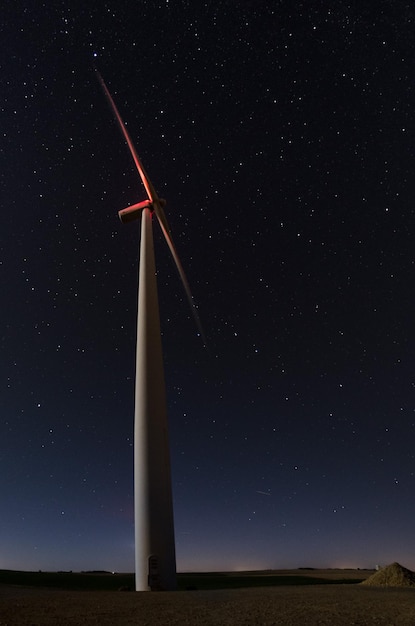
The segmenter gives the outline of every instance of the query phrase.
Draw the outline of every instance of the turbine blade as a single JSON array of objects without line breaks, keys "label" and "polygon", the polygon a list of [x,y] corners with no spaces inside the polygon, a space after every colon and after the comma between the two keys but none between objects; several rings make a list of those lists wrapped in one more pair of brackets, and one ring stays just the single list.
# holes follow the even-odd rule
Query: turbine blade
[{"label": "turbine blade", "polygon": [[147,193],[149,199],[153,202],[159,198],[149,178],[146,173],[132,141],[130,137],[113,99],[105,83],[98,70],[95,70],[100,83],[120,128],[122,132],[142,181]]},{"label": "turbine blade", "polygon": [[207,345],[203,329],[193,298],[188,281],[174,244],[167,221],[166,217],[162,208],[157,200],[154,204],[154,210],[160,225],[162,231],[173,258],[181,280],[197,327],[200,335],[205,346]]},{"label": "turbine blade", "polygon": [[169,235],[171,238],[171,232],[164,210],[163,205],[160,201],[156,201],[153,206],[154,206],[154,210],[164,233],[166,231]]}]

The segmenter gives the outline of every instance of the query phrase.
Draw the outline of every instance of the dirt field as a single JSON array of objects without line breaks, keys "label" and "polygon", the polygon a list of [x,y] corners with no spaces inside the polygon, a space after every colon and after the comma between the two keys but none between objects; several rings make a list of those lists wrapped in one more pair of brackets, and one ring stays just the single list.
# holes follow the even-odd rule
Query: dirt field
[{"label": "dirt field", "polygon": [[415,626],[415,590],[371,588],[353,584],[325,585],[262,587],[241,589],[165,592],[155,593],[66,591],[5,586],[0,586],[0,626],[169,626],[174,625],[187,626],[302,626],[311,625],[344,626],[364,625]]}]

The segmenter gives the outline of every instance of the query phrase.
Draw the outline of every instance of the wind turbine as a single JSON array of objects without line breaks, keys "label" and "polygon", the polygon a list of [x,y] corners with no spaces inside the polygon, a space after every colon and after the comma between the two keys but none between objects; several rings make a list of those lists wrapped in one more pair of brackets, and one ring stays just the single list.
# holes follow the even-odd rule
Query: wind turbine
[{"label": "wind turbine", "polygon": [[147,199],[119,211],[119,217],[124,224],[141,217],[141,238],[139,270],[135,395],[134,446],[135,558],[136,591],[157,590],[171,590],[176,588],[176,564],[171,479],[166,400],[155,261],[152,228],[153,214],[157,218],[176,265],[200,333],[203,338],[201,326],[184,271],[174,245],[164,211],[165,201],[159,198],[142,164],[115,104],[101,76],[97,71],[99,80],[128,146],[147,194]]}]

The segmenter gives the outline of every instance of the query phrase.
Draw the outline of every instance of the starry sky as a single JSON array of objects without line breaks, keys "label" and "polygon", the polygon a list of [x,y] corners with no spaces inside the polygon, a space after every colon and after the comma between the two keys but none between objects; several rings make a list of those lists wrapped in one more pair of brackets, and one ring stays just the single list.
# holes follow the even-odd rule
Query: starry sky
[{"label": "starry sky", "polygon": [[169,419],[178,571],[302,567],[372,567],[396,561],[414,569],[415,463],[414,196],[415,8],[405,0],[317,0],[293,2],[289,0],[110,0],[100,3],[60,0],[43,3],[5,0],[0,21],[1,140],[0,145],[0,278],[2,289],[0,313],[0,568],[133,571],[133,431],[138,222],[122,225],[116,212],[145,198],[144,189],[94,73],[94,62],[103,76],[157,191],[167,199],[166,213],[208,339],[204,349],[170,253],[157,226],[155,236]]}]

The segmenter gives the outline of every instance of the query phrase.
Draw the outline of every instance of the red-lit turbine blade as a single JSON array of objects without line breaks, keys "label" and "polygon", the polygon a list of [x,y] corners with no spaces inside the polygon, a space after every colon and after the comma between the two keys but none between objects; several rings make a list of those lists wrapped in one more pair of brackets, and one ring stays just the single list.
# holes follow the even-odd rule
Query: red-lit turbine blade
[{"label": "red-lit turbine blade", "polygon": [[156,201],[154,204],[154,211],[157,217],[164,236],[172,255],[186,294],[196,324],[201,337],[205,346],[207,345],[206,342],[205,337],[199,316],[193,300],[189,284],[182,265],[177,253],[164,212],[160,204]]},{"label": "red-lit turbine blade", "polygon": [[108,89],[103,79],[97,70],[95,70],[98,78],[109,103],[112,109],[119,126],[123,134],[129,148],[135,164],[147,193],[149,200],[154,201],[157,199],[157,194],[143,167],[140,159],[136,151],[133,143],[128,133],[123,121]]}]

